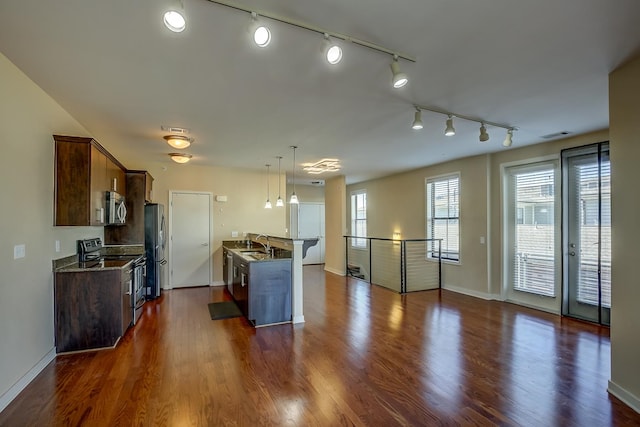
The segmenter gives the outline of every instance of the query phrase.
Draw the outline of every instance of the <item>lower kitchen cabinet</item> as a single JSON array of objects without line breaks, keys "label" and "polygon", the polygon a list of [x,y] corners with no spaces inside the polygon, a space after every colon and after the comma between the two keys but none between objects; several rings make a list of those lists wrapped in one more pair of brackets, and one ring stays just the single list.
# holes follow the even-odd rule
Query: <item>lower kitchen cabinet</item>
[{"label": "lower kitchen cabinet", "polygon": [[61,272],[55,272],[54,299],[55,309],[55,331],[56,349],[57,353],[101,348],[114,346],[130,325],[132,320],[131,303],[131,293],[132,277],[130,268],[85,271]]},{"label": "lower kitchen cabinet", "polygon": [[276,323],[289,322],[291,318],[291,259],[260,261],[247,261],[241,256],[235,255],[233,261],[234,271],[237,267],[237,277],[234,273],[233,282],[233,296],[240,310],[254,326],[258,326]]}]

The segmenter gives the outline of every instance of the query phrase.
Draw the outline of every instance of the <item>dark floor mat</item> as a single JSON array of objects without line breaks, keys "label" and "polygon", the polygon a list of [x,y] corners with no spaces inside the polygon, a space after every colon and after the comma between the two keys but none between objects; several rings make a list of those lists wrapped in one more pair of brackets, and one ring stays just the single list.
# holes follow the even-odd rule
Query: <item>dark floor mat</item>
[{"label": "dark floor mat", "polygon": [[210,314],[212,320],[224,319],[238,317],[242,316],[241,311],[233,301],[226,301],[222,302],[209,303],[208,306]]}]

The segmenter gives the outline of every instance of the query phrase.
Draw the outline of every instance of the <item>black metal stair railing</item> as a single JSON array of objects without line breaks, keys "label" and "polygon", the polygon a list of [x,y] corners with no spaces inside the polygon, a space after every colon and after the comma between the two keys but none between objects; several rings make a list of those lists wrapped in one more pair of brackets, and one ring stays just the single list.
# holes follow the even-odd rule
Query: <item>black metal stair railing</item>
[{"label": "black metal stair railing", "polygon": [[344,236],[346,257],[347,275],[374,284],[402,293],[441,288],[441,278],[442,274],[441,261],[441,239],[396,239],[350,236]]}]

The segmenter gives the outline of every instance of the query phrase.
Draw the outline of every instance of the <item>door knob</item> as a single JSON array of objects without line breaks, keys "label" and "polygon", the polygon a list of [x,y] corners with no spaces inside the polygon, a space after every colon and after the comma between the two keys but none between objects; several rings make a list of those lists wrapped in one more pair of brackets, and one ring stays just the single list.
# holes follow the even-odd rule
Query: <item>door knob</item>
[{"label": "door knob", "polygon": [[576,255],[575,251],[571,251],[569,254],[569,255],[574,256]]}]

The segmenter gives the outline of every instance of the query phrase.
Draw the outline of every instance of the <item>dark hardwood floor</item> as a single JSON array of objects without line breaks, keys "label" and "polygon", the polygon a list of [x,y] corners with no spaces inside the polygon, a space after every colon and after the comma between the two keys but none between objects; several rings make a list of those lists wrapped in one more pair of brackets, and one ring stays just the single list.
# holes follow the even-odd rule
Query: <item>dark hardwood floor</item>
[{"label": "dark hardwood floor", "polygon": [[446,291],[429,291],[401,296],[382,288],[322,271],[320,266],[305,266],[304,304],[305,324],[252,328],[244,318],[211,321],[206,303],[230,299],[222,288],[192,288],[165,292],[159,300],[146,304],[140,322],[126,334],[116,349],[57,357],[0,415],[0,425],[173,426],[352,425],[375,426],[408,425],[474,425],[583,426],[640,425],[640,416],[606,392],[610,369],[610,346],[608,329],[500,302],[486,301]]}]

